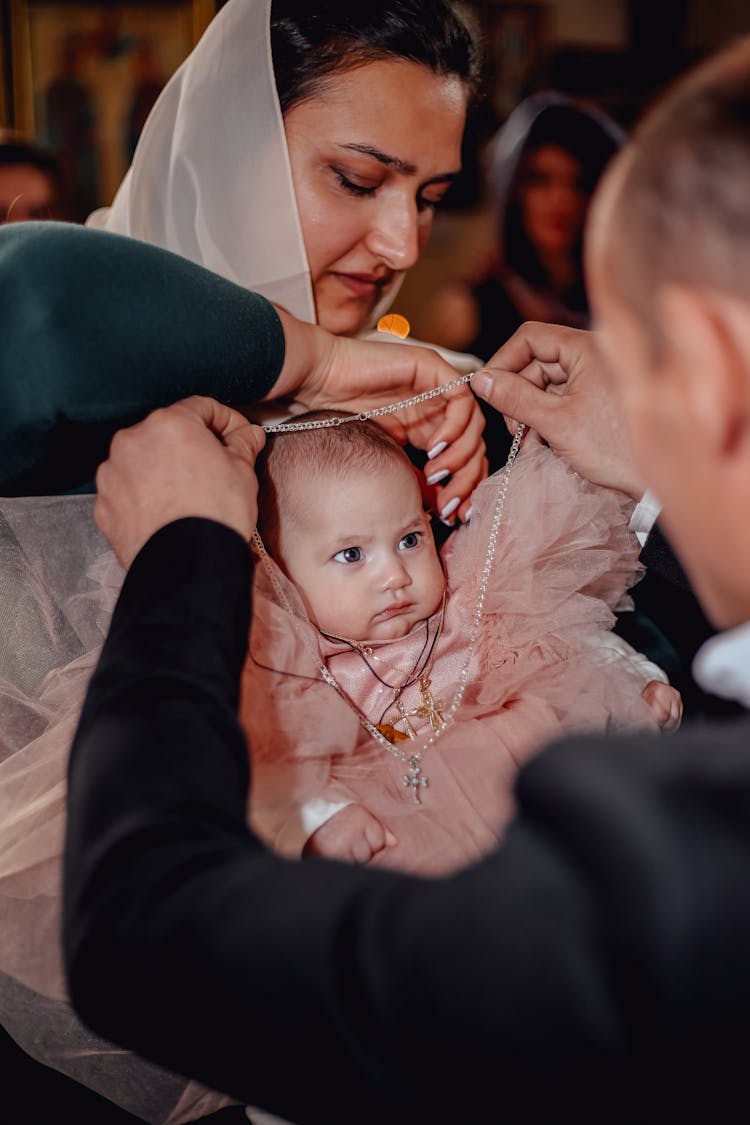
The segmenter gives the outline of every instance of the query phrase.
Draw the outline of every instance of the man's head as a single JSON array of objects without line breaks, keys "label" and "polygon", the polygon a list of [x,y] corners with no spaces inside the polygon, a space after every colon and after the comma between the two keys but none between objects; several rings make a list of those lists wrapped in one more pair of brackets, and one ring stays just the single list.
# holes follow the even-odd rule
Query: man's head
[{"label": "man's head", "polygon": [[[377,424],[354,422],[341,426],[272,436],[258,464],[259,489],[259,529],[268,550],[300,592],[312,621],[324,632],[356,640],[388,640],[402,637],[439,608],[445,583],[415,471],[399,445]],[[328,416],[324,413],[303,416],[310,420]]]},{"label": "man's head", "polygon": [[621,394],[636,454],[646,479],[664,504],[664,523],[710,616],[722,628],[750,618],[750,292],[750,38],[687,75],[644,119],[627,148],[615,161],[595,199],[589,231],[587,270],[594,314]]}]

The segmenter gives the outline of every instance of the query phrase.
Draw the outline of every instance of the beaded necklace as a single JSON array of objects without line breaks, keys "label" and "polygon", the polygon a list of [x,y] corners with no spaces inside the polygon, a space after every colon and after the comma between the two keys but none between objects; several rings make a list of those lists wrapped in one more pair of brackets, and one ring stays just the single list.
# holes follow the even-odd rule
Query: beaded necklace
[{"label": "beaded necklace", "polygon": [[[406,772],[402,777],[403,786],[409,790],[412,804],[421,805],[421,792],[430,785],[422,767],[422,755],[431,748],[451,723],[459,709],[468,683],[472,658],[475,650],[497,543],[512,468],[518,454],[525,427],[521,423],[514,437],[502,476],[491,523],[488,545],[470,630],[468,647],[452,700],[444,713],[438,711],[440,722],[431,723],[431,733],[419,750],[404,751],[358,709],[310,644],[278,579],[257,529],[253,532],[252,542],[266,570],[269,579],[281,603],[290,615],[308,653],[313,659],[323,680],[332,687],[357,718],[360,724],[381,747],[406,767]],[[451,382],[401,401],[354,415],[306,422],[287,422],[264,427],[265,431],[272,434],[333,427],[349,423],[365,421],[396,412],[429,400],[470,381],[471,374],[459,377]],[[432,651],[433,660],[437,647],[438,631]],[[437,710],[430,695],[432,710]],[[421,658],[421,653],[415,664],[417,668]]]}]

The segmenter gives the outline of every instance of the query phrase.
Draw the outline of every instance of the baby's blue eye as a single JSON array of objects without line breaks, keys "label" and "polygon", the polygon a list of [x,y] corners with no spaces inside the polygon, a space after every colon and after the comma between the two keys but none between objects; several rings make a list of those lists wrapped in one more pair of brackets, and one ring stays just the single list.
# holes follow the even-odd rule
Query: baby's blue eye
[{"label": "baby's blue eye", "polygon": [[350,547],[342,550],[333,556],[335,560],[346,563],[354,563],[362,560],[362,552],[360,547]]},{"label": "baby's blue eye", "polygon": [[418,546],[421,538],[421,532],[414,532],[408,533],[400,540],[399,547],[401,549],[412,549]]}]

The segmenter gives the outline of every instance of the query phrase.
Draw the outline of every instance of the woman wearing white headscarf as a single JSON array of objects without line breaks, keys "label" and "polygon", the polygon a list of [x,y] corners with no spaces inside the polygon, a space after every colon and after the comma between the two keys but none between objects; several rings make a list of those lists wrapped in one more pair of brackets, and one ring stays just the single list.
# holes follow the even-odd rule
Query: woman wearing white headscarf
[{"label": "woman wearing white headscarf", "polygon": [[[146,122],[132,164],[112,204],[89,217],[88,224],[144,240],[169,249],[277,302],[304,321],[316,321],[331,331],[352,335],[368,331],[395,297],[405,270],[416,261],[429,233],[433,211],[460,169],[460,148],[467,103],[478,81],[478,52],[471,30],[448,0],[391,0],[353,5],[347,0],[229,0],[185,63],[169,81]],[[352,182],[332,184],[325,199],[306,172],[304,147],[312,140],[320,165],[351,162]],[[348,322],[330,285],[330,271],[377,275],[379,285],[349,305]],[[361,152],[365,146],[389,158],[390,167]],[[306,110],[305,137],[300,137],[300,113]],[[351,222],[352,205],[361,213]]]}]

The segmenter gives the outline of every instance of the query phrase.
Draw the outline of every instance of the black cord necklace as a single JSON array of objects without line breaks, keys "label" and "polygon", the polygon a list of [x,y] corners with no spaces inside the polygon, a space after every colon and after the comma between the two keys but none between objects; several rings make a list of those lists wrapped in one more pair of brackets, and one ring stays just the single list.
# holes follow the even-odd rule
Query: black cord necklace
[{"label": "black cord necklace", "polygon": [[[393,691],[402,690],[414,683],[420,676],[419,666],[429,641],[429,617],[424,622],[426,633],[423,645],[405,681],[398,685],[391,684],[381,677],[377,671],[372,667],[365,654],[366,652],[372,655],[372,649],[363,642],[357,642],[345,637],[337,635],[320,630],[321,634],[328,639],[345,643],[355,652],[359,655],[374,677],[383,685]],[[425,665],[428,660],[435,642],[433,637],[433,645],[427,655]]]},{"label": "black cord necklace", "polygon": [[[373,667],[364,653],[373,651],[364,643],[320,630],[321,634],[329,639],[347,644],[351,650],[358,654],[375,679],[394,693],[394,699],[387,704],[375,726],[389,741],[394,742],[418,737],[409,720],[410,715],[429,719],[432,730],[438,730],[444,722],[441,712],[430,691],[431,680],[429,675],[437,643],[442,632],[446,601],[446,594],[444,590],[436,631],[430,644],[429,619],[425,619],[426,634],[424,643],[410,672],[401,684],[390,684]],[[407,713],[401,699],[403,692],[418,681],[422,704],[413,711]],[[384,723],[385,716],[395,706],[400,716],[396,721],[404,723],[404,731],[398,730],[393,723]]]}]

